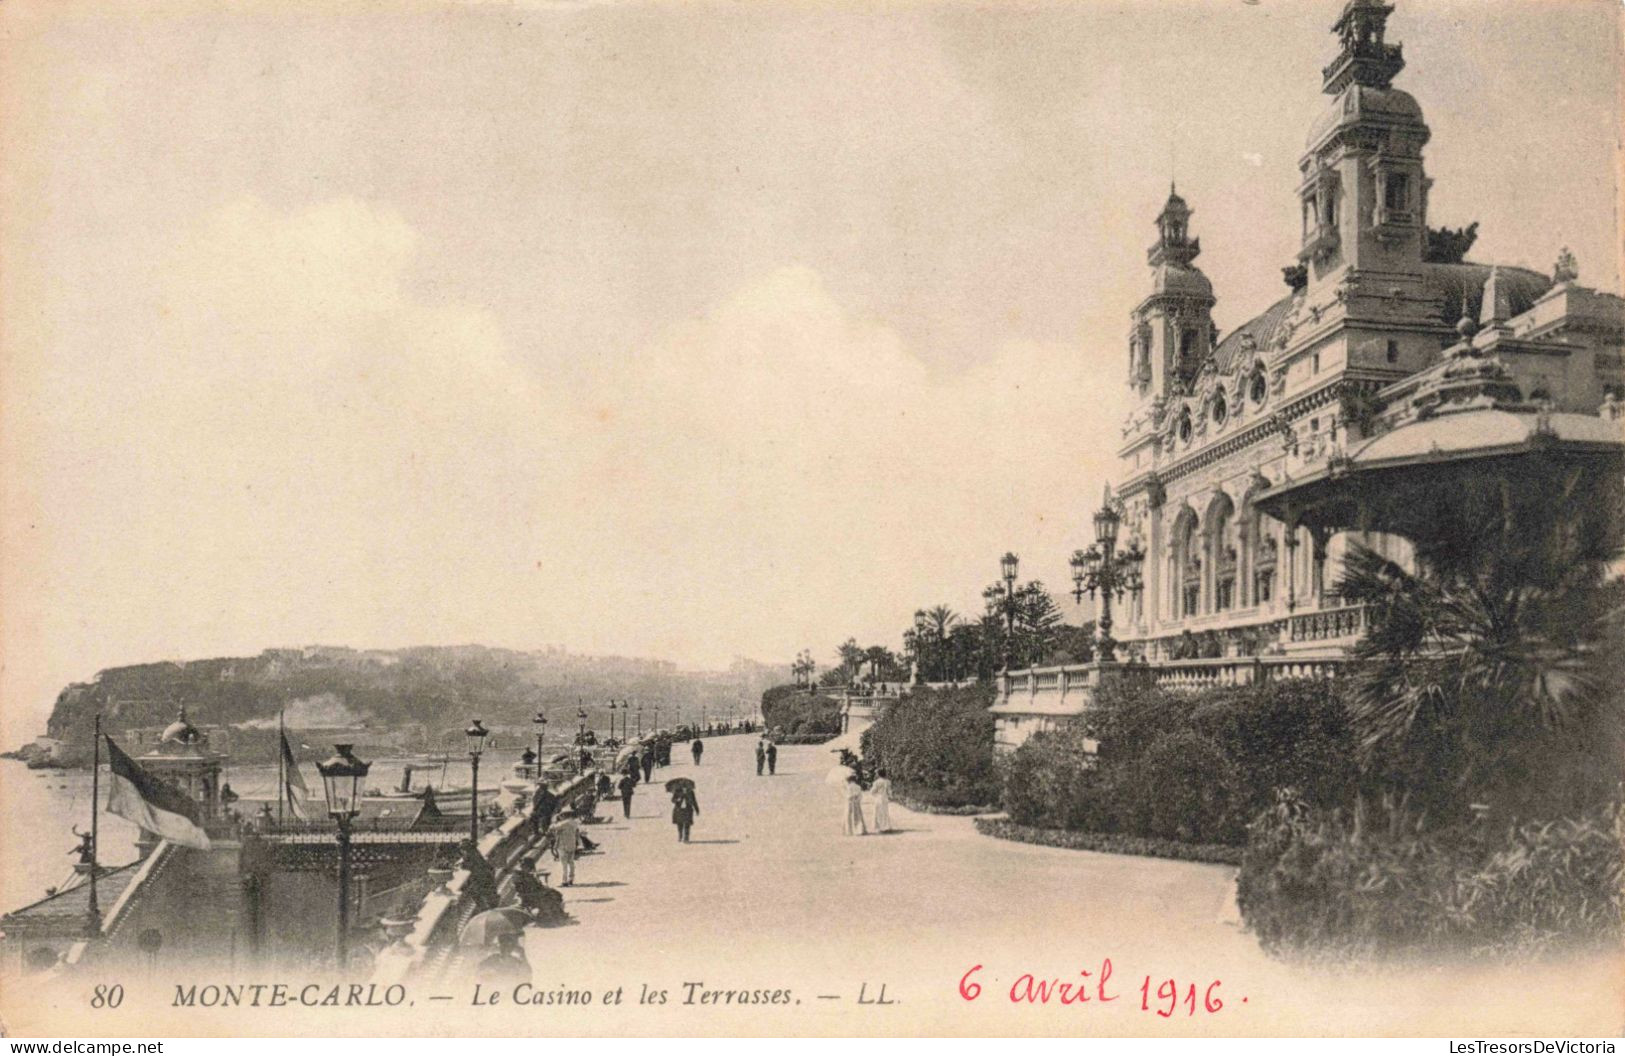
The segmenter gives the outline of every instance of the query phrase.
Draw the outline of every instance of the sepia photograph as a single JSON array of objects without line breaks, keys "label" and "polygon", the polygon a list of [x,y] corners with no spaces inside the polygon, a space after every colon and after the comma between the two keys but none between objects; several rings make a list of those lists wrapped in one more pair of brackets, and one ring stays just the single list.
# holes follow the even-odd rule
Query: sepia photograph
[{"label": "sepia photograph", "polygon": [[244,1039],[785,1038],[1548,1039],[1515,1052],[1611,1052],[1625,1025],[1625,309],[1621,280],[1622,6],[1608,0],[5,0],[0,21],[0,1035],[10,1039]]}]

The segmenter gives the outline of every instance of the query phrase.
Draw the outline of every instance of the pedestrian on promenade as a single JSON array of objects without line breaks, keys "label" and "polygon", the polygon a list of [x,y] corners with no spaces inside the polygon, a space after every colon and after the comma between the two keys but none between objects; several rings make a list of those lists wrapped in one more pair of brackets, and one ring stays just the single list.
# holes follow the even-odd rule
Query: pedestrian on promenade
[{"label": "pedestrian on promenade", "polygon": [[580,830],[579,823],[573,811],[567,809],[560,812],[556,821],[550,830],[551,851],[560,863],[563,877],[561,886],[572,886],[574,882],[576,859],[580,849]]},{"label": "pedestrian on promenade", "polygon": [[615,794],[614,782],[606,771],[600,771],[596,783],[596,791],[600,799],[609,798]]},{"label": "pedestrian on promenade", "polygon": [[883,833],[890,830],[889,813],[889,804],[892,787],[886,769],[878,769],[876,779],[872,782],[870,790],[874,798],[874,825],[876,833]]},{"label": "pedestrian on promenade", "polygon": [[868,835],[862,808],[862,791],[855,774],[848,777],[845,784],[846,804],[845,825],[844,830],[846,835]]},{"label": "pedestrian on promenade", "polygon": [[558,797],[546,784],[539,784],[531,812],[531,822],[534,836],[539,838],[548,827],[558,806]]},{"label": "pedestrian on promenade", "polygon": [[513,878],[514,892],[521,906],[527,911],[538,926],[555,926],[567,922],[562,894],[545,883],[545,874],[538,875],[536,868],[538,861],[537,856],[532,855],[525,858],[520,869],[515,871]]},{"label": "pedestrian on promenade", "polygon": [[639,757],[634,753],[628,759],[625,765],[625,773],[631,780],[634,787],[639,783],[641,773]]},{"label": "pedestrian on promenade", "polygon": [[618,784],[618,789],[623,807],[623,816],[629,819],[634,790],[637,784],[637,778],[630,772],[622,775]]},{"label": "pedestrian on promenade", "polygon": [[646,783],[651,780],[655,761],[655,750],[653,744],[645,744],[641,756],[643,779]]},{"label": "pedestrian on promenade", "polygon": [[497,881],[493,870],[472,839],[465,838],[460,842],[461,859],[460,866],[468,872],[468,878],[463,888],[464,893],[474,900],[479,911],[494,909],[499,903],[500,899]]},{"label": "pedestrian on promenade", "polygon": [[672,794],[673,811],[672,820],[677,829],[679,842],[688,843],[695,816],[700,812],[692,785],[683,784],[679,786]]},{"label": "pedestrian on promenade", "polygon": [[696,737],[691,744],[691,749],[693,761],[696,766],[700,765],[704,749],[704,744],[702,739]]},{"label": "pedestrian on promenade", "polygon": [[756,746],[756,772],[758,776],[762,775],[766,758],[766,750],[764,742],[759,740]]},{"label": "pedestrian on promenade", "polygon": [[776,745],[773,741],[767,740],[765,753],[770,776],[776,774],[776,763],[778,752]]}]

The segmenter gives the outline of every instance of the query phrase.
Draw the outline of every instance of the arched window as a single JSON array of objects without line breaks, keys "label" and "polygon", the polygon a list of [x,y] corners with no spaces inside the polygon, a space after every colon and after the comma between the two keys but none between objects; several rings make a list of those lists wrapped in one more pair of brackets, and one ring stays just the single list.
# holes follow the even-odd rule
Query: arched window
[{"label": "arched window", "polygon": [[1237,550],[1231,538],[1230,526],[1234,515],[1234,504],[1227,494],[1220,490],[1209,505],[1207,516],[1207,543],[1213,571],[1213,611],[1218,612],[1234,608],[1236,601]]},{"label": "arched window", "polygon": [[1216,425],[1223,425],[1227,419],[1228,415],[1228,408],[1226,398],[1222,392],[1216,394],[1214,401],[1212,413],[1213,420]]},{"label": "arched window", "polygon": [[1198,612],[1200,603],[1201,549],[1197,535],[1198,524],[1196,514],[1189,506],[1184,506],[1173,524],[1170,552],[1170,580],[1176,618],[1192,616]]},{"label": "arched window", "polygon": [[1249,383],[1249,397],[1255,405],[1261,405],[1267,397],[1267,381],[1263,370],[1261,367],[1254,370]]},{"label": "arched window", "polygon": [[1191,440],[1193,431],[1193,427],[1190,413],[1188,408],[1182,411],[1179,421],[1178,429],[1178,433],[1180,441],[1188,444]]}]

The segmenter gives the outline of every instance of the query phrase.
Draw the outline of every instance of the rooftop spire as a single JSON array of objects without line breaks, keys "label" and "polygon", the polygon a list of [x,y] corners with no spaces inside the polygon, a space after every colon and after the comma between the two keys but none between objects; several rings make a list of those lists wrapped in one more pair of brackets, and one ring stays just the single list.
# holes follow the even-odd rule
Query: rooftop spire
[{"label": "rooftop spire", "polygon": [[1156,221],[1159,234],[1158,241],[1148,250],[1148,260],[1153,267],[1166,263],[1186,267],[1200,252],[1199,240],[1189,237],[1188,223],[1192,211],[1184,199],[1180,197],[1171,180],[1170,194]]}]

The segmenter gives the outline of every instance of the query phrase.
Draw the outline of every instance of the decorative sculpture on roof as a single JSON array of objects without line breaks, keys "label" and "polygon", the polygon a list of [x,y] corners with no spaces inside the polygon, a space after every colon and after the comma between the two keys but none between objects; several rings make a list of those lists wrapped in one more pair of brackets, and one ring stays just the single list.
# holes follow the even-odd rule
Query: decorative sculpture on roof
[{"label": "decorative sculpture on roof", "polygon": [[1579,276],[1577,261],[1570,249],[1566,246],[1561,250],[1554,266],[1553,275],[1553,283],[1559,283],[1576,281]]}]

